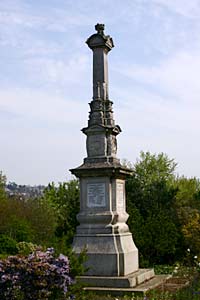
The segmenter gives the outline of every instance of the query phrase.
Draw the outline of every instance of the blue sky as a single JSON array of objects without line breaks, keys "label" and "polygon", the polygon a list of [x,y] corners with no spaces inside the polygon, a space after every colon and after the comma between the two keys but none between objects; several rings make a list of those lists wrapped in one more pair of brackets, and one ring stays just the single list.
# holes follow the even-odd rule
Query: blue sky
[{"label": "blue sky", "polygon": [[118,139],[118,156],[135,163],[141,150],[156,153],[163,152],[178,162],[177,172],[188,177],[200,177],[199,153],[200,147],[200,128],[199,124],[200,100],[200,0],[105,0],[99,1],[83,0],[0,0],[0,135],[1,139],[0,156],[0,168],[7,177],[8,181],[14,181],[20,184],[46,184],[52,181],[57,182],[72,178],[68,170],[81,164],[86,155],[85,146],[85,137],[79,130],[87,125],[89,106],[92,96],[92,53],[85,43],[86,39],[93,33],[95,23],[105,23],[106,27],[105,32],[113,37],[115,47],[109,54],[109,82],[110,98],[114,103],[115,122],[123,129]]}]

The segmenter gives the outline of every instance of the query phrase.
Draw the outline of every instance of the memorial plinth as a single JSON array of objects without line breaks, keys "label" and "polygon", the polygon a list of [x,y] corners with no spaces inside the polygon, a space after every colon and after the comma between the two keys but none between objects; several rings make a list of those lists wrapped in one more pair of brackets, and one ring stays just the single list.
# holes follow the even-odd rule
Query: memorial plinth
[{"label": "memorial plinth", "polygon": [[77,217],[80,224],[77,228],[73,243],[73,249],[78,255],[85,247],[87,251],[87,260],[86,265],[88,269],[83,279],[89,284],[102,284],[109,287],[112,282],[120,286],[132,286],[137,284],[138,280],[142,282],[154,276],[153,270],[143,271],[139,270],[138,255],[138,251],[133,241],[132,236],[126,223],[128,216],[126,209],[125,178],[133,172],[120,164],[120,160],[116,157],[117,151],[117,136],[121,131],[120,127],[115,124],[112,107],[112,101],[110,101],[108,93],[108,73],[107,54],[114,46],[112,38],[104,33],[104,24],[97,24],[95,27],[97,33],[93,34],[86,42],[93,53],[93,98],[90,104],[90,111],[89,115],[88,126],[82,129],[87,138],[86,144],[87,152],[87,156],[81,166],[70,171],[80,179],[80,211]]}]

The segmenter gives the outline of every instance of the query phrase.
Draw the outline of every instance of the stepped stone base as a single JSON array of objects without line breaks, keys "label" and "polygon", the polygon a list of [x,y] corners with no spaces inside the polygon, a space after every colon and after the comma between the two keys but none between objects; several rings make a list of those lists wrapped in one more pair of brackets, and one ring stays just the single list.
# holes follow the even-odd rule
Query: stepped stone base
[{"label": "stepped stone base", "polygon": [[154,270],[152,269],[139,269],[139,270],[130,274],[126,276],[113,277],[87,276],[82,276],[78,277],[79,280],[86,285],[92,287],[115,288],[130,288],[135,287],[155,277]]},{"label": "stepped stone base", "polygon": [[88,291],[93,292],[98,295],[98,293],[101,300],[101,294],[108,294],[114,296],[121,296],[131,294],[129,295],[136,294],[140,294],[144,295],[149,291],[165,284],[165,282],[172,276],[170,275],[155,275],[154,277],[134,287],[117,287],[119,286],[108,287],[92,286],[84,287],[84,290]]}]

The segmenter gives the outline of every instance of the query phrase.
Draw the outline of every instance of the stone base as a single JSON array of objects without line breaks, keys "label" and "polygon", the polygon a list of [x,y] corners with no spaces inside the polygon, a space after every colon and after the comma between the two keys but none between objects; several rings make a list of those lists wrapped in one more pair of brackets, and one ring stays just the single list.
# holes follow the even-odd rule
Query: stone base
[{"label": "stone base", "polygon": [[149,280],[155,276],[154,271],[154,269],[139,269],[139,270],[126,276],[113,277],[87,276],[82,276],[78,277],[79,280],[86,285],[92,287],[107,287],[126,288],[135,287]]},{"label": "stone base", "polygon": [[99,279],[100,278],[106,276],[107,278],[116,276],[116,279],[122,276],[130,276],[127,274],[131,274],[139,269],[138,263],[138,250],[135,245],[132,238],[132,234],[130,232],[122,234],[98,234],[84,235],[76,234],[74,238],[73,245],[73,250],[76,254],[80,254],[83,248],[85,248],[87,252],[87,259],[85,265],[87,269],[85,276],[92,276],[93,280],[97,275]]},{"label": "stone base", "polygon": [[128,295],[133,296],[133,294],[146,295],[147,292],[153,289],[164,286],[166,282],[171,276],[172,275],[155,275],[154,277],[134,287],[115,287],[117,286],[109,287],[101,287],[97,286],[93,287],[89,286],[82,288],[86,291],[91,292],[95,292],[95,299],[97,299],[101,300],[102,298],[102,294],[104,295],[121,296]]}]

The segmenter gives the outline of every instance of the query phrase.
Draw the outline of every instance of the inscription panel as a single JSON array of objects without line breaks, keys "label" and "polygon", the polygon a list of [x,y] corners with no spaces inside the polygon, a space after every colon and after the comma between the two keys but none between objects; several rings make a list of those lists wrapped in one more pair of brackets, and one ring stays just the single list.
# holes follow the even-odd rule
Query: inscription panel
[{"label": "inscription panel", "polygon": [[122,183],[117,183],[117,192],[116,190],[117,194],[117,209],[122,210],[124,209],[124,184]]},{"label": "inscription panel", "polygon": [[96,207],[104,207],[106,206],[105,191],[105,183],[88,183],[87,186],[87,205],[89,208]]},{"label": "inscription panel", "polygon": [[87,137],[87,152],[89,157],[98,156],[104,156],[105,154],[105,139],[104,135],[97,134],[99,135],[92,135]]}]

